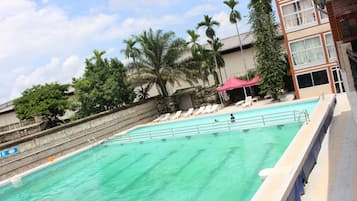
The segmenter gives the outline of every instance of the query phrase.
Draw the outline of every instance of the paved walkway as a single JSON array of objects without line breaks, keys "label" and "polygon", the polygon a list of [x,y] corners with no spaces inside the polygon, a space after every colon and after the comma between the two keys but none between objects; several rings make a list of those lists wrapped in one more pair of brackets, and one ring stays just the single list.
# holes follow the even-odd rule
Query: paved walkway
[{"label": "paved walkway", "polygon": [[324,139],[317,163],[310,176],[309,181],[305,188],[306,192],[304,196],[302,196],[302,201],[357,201],[357,126],[346,94],[339,94],[337,97],[337,104],[334,113],[333,119],[327,134]]}]

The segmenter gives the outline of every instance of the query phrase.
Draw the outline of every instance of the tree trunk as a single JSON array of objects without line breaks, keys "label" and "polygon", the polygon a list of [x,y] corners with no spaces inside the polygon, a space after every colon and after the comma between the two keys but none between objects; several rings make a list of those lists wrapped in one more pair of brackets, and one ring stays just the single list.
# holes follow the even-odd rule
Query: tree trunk
[{"label": "tree trunk", "polygon": [[218,69],[220,77],[220,80],[219,84],[223,84],[223,81],[222,74],[217,62],[216,56],[214,54],[214,59],[217,70]]},{"label": "tree trunk", "polygon": [[237,34],[239,41],[240,46],[240,50],[242,57],[244,69],[247,77],[247,81],[249,81],[250,78],[249,77],[247,68],[245,58],[245,56],[243,52],[242,42],[240,36],[237,22],[236,21],[235,25],[237,33]]},{"label": "tree trunk", "polygon": [[161,90],[162,96],[167,97],[168,95],[168,93],[165,83],[164,84],[162,80],[159,80],[158,83],[160,90]]}]

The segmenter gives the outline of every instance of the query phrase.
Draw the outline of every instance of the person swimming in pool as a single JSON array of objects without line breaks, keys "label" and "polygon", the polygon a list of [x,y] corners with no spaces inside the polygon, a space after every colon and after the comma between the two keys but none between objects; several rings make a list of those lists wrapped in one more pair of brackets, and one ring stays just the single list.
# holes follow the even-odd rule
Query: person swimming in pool
[{"label": "person swimming in pool", "polygon": [[235,122],[235,118],[232,112],[230,115],[230,120],[232,123]]}]

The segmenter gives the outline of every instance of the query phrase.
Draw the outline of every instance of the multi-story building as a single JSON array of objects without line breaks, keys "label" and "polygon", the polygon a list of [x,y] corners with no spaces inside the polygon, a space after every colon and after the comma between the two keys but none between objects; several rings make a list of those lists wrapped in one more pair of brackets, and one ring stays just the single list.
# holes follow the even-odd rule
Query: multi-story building
[{"label": "multi-story building", "polygon": [[323,93],[338,93],[345,90],[341,73],[337,59],[336,50],[326,9],[319,11],[312,0],[276,0],[276,4],[286,48],[288,54],[292,77],[297,98],[305,98],[320,95]]}]

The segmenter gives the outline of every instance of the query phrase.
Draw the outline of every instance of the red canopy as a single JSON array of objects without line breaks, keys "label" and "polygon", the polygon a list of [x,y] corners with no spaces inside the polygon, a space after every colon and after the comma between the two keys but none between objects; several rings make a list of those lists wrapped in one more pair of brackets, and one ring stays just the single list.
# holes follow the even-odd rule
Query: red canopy
[{"label": "red canopy", "polygon": [[229,90],[231,90],[237,88],[241,88],[247,86],[247,84],[248,82],[244,80],[236,79],[238,78],[231,77],[224,85],[219,88],[218,87],[218,92]]},{"label": "red canopy", "polygon": [[257,85],[260,80],[260,77],[259,76],[255,76],[255,77],[246,83],[248,84],[244,87],[247,87]]},{"label": "red canopy", "polygon": [[260,80],[260,78],[259,76],[255,76],[254,78],[249,81],[242,80],[232,77],[227,81],[224,85],[217,89],[218,91],[219,92],[220,92],[228,90],[236,89],[237,88],[248,87],[252,86],[257,85]]}]

